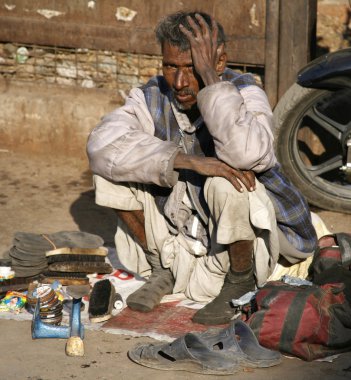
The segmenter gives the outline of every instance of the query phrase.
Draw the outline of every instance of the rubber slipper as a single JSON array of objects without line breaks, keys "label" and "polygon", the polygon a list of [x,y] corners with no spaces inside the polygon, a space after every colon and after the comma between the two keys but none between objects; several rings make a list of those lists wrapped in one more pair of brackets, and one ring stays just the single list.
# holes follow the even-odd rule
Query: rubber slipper
[{"label": "rubber slipper", "polygon": [[127,353],[131,360],[141,365],[151,368],[162,370],[186,371],[196,373],[218,375],[227,375],[237,373],[240,367],[239,362],[235,357],[229,359],[222,354],[223,348],[220,346],[215,346],[209,347],[208,342],[204,342],[199,335],[193,333],[189,333],[177,339],[171,343],[149,344],[144,344],[138,345]]},{"label": "rubber slipper", "polygon": [[21,249],[29,251],[46,251],[63,247],[95,248],[103,246],[104,240],[100,236],[80,231],[60,231],[52,234],[40,234],[21,232],[16,232],[13,241],[13,245]]},{"label": "rubber slipper", "polygon": [[243,367],[249,367],[254,368],[263,367],[261,368],[277,365],[282,361],[282,357],[280,353],[263,347],[259,343],[251,328],[247,324],[240,320],[234,320],[228,327],[218,331],[213,329],[208,330],[200,334],[201,338],[210,346],[219,346],[223,347],[222,354],[230,360],[238,360]]}]

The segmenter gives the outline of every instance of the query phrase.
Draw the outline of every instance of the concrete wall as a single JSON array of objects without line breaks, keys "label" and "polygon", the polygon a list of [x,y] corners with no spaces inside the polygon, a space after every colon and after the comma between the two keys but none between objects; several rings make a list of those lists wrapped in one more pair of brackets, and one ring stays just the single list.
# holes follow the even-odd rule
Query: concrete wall
[{"label": "concrete wall", "polygon": [[119,104],[115,92],[99,89],[86,89],[71,87],[60,87],[53,85],[40,85],[33,83],[10,82],[0,78],[0,149],[48,155],[67,155],[77,157],[84,157],[86,142],[89,133],[99,121],[103,115],[112,110]]}]

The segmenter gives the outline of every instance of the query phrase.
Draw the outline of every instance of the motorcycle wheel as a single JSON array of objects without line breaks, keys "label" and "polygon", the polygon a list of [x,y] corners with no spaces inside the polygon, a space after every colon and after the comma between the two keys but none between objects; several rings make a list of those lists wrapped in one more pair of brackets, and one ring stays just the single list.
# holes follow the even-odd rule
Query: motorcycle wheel
[{"label": "motorcycle wheel", "polygon": [[310,204],[329,210],[347,213],[351,213],[351,189],[350,176],[346,175],[344,168],[346,153],[346,139],[351,131],[351,89],[345,89],[334,91],[304,88],[294,83],[279,101],[274,110],[274,121],[275,151],[285,173],[306,198]]}]

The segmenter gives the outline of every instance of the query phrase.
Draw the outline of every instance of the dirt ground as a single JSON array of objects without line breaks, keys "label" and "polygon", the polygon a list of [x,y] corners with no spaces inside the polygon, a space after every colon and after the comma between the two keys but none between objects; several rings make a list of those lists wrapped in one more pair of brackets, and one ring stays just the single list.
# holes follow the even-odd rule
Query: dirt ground
[{"label": "dirt ground", "polygon": [[[14,233],[20,231],[39,233],[50,233],[65,230],[80,230],[98,234],[103,237],[107,244],[112,244],[115,227],[114,215],[110,210],[95,205],[90,172],[86,160],[58,157],[54,158],[27,156],[15,152],[0,151],[0,179],[1,183],[0,196],[0,254],[11,246]],[[83,379],[142,379],[150,377],[157,379],[203,379],[205,376],[181,372],[166,372],[149,369],[133,363],[127,357],[127,351],[141,341],[152,341],[151,338],[117,335],[96,331],[87,330],[85,340],[85,357],[73,358],[65,356],[65,340],[51,339],[31,340],[30,321],[17,321],[0,319],[1,346],[0,351],[0,379],[37,380]],[[351,378],[351,352],[342,355],[332,363],[320,362],[307,363],[296,359],[284,358],[282,365],[268,369],[247,370],[226,378],[245,379],[298,379],[342,379]],[[351,215],[315,210],[325,222],[330,231],[340,231],[351,232]],[[217,378],[211,375],[206,378]]]}]

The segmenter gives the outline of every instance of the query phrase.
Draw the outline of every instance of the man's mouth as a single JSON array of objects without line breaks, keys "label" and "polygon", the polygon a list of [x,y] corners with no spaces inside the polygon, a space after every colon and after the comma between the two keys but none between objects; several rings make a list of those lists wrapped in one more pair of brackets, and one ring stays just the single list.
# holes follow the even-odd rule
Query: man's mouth
[{"label": "man's mouth", "polygon": [[180,93],[176,93],[175,96],[178,101],[182,103],[190,100],[193,99],[193,96],[189,94]]},{"label": "man's mouth", "polygon": [[181,103],[187,102],[192,100],[196,98],[196,94],[192,90],[188,89],[184,89],[184,90],[176,92],[177,91],[174,91],[174,95],[177,100]]}]

